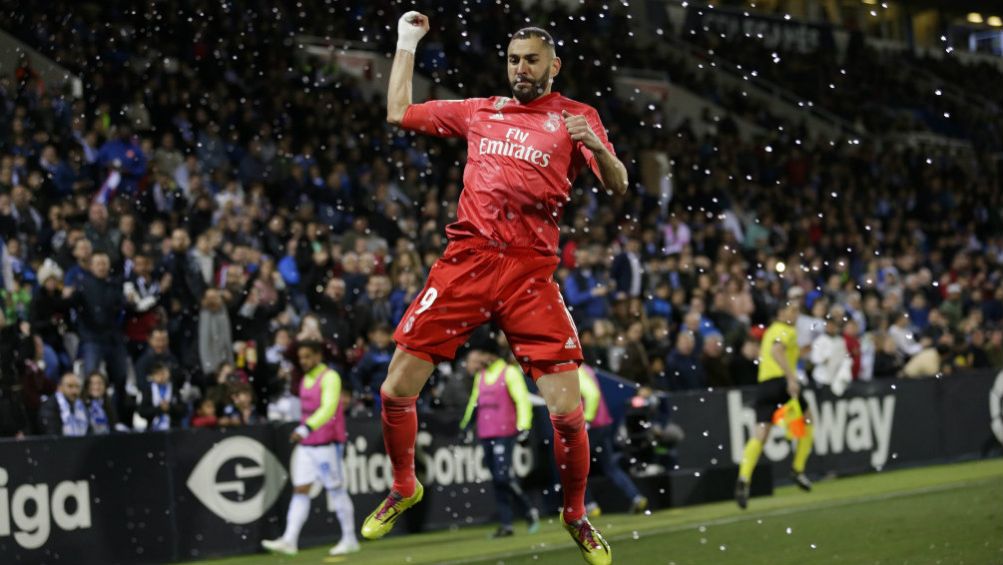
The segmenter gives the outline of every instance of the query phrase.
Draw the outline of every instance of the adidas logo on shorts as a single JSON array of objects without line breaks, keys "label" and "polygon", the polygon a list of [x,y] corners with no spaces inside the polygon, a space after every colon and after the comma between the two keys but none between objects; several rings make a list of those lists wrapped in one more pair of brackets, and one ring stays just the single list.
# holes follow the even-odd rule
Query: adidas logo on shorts
[{"label": "adidas logo on shorts", "polygon": [[577,347],[576,343],[572,337],[569,337],[566,343],[565,344],[565,349],[576,349]]}]

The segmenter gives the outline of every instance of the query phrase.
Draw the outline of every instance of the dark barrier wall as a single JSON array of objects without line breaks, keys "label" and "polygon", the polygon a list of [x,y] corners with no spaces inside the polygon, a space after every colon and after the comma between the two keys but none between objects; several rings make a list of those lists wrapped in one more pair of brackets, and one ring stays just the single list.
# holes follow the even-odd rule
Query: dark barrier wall
[{"label": "dark barrier wall", "polygon": [[[0,563],[136,564],[155,563],[256,551],[261,539],[280,535],[289,495],[290,425],[213,431],[185,430],[153,434],[0,442]],[[805,395],[817,421],[815,451],[808,470],[855,473],[895,466],[977,456],[998,445],[992,425],[1003,431],[1003,376],[973,373],[940,379],[855,384],[843,398],[810,391]],[[419,473],[426,486],[426,502],[407,514],[399,528],[403,531],[488,521],[494,508],[480,446],[461,442],[457,434],[458,413],[423,415],[419,436]],[[750,407],[754,389],[676,394],[668,397],[673,419],[686,430],[686,439],[677,449],[682,477],[687,469],[704,470],[728,483],[754,421]],[[349,421],[350,441],[346,449],[346,475],[360,521],[385,493],[391,477],[377,419]],[[536,449],[517,447],[515,469],[540,495],[552,482],[549,454],[546,413],[537,410]],[[337,540],[337,522],[318,488],[303,536],[303,545]],[[785,476],[791,449],[778,433],[765,445],[764,458],[774,462],[774,476]],[[604,378],[603,388],[616,413],[632,393],[632,387]],[[700,501],[700,495],[672,482],[672,500],[682,504]]]}]

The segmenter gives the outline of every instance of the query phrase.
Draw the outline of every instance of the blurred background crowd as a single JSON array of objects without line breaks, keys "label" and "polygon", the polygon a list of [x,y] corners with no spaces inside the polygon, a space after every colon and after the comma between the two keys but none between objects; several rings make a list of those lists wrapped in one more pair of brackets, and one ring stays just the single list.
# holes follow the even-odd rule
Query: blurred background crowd
[{"label": "blurred background crowd", "polygon": [[[323,340],[329,362],[345,376],[355,413],[371,411],[392,355],[392,331],[446,244],[443,227],[455,218],[466,144],[405,134],[385,124],[385,104],[335,68],[290,56],[297,33],[367,41],[390,54],[400,7],[389,1],[324,2],[322,18],[291,3],[180,1],[137,11],[130,2],[64,2],[0,13],[0,26],[83,79],[82,97],[44,83],[29,56],[0,77],[0,309],[2,313],[0,434],[68,433],[78,409],[45,399],[58,389],[87,412],[84,430],[234,425],[294,417],[298,378],[294,344],[302,340]],[[563,219],[559,279],[590,364],[651,388],[670,392],[755,383],[761,333],[784,301],[803,303],[797,326],[807,377],[824,387],[855,380],[946,375],[961,369],[1003,367],[1003,134],[998,105],[988,101],[1003,75],[992,65],[961,73],[960,64],[918,59],[913,65],[952,84],[969,84],[986,104],[955,104],[916,85],[889,57],[872,56],[857,36],[846,61],[836,62],[819,54],[750,49],[680,21],[665,23],[665,42],[611,41],[637,31],[622,5],[587,1],[573,14],[556,5],[523,11],[490,1],[466,10],[456,1],[430,11],[432,30],[418,51],[419,72],[467,97],[507,94],[502,52],[511,31],[533,22],[552,30],[565,64],[554,89],[597,107],[634,184],[625,197],[609,196],[588,173],[576,183]],[[941,145],[893,146],[875,138],[830,140],[809,136],[803,123],[788,123],[716,83],[709,70],[686,65],[670,42],[685,42],[717,59],[761,68],[772,79],[870,132],[925,131],[965,139],[968,150]],[[660,72],[732,113],[703,123],[673,120],[662,108],[615,96],[614,75],[620,67]],[[471,381],[460,367],[444,363],[423,396],[424,410],[464,406]],[[644,184],[640,158],[651,150],[671,157],[671,190]],[[763,126],[766,133],[748,141],[738,134],[735,116]]]}]

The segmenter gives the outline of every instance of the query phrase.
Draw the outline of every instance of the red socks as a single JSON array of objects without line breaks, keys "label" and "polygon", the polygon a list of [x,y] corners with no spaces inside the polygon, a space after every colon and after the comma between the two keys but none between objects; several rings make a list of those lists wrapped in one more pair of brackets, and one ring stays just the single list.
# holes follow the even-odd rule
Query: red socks
[{"label": "red socks", "polygon": [[392,488],[406,498],[414,494],[416,481],[414,464],[416,435],[418,427],[416,405],[417,396],[396,398],[388,396],[381,391],[382,407],[382,425],[386,452],[392,463],[394,480]]},{"label": "red socks", "polygon": [[590,464],[590,450],[582,407],[580,405],[575,411],[561,415],[550,415],[555,435],[554,450],[563,492],[563,516],[565,521],[571,523],[585,515],[584,499]]}]

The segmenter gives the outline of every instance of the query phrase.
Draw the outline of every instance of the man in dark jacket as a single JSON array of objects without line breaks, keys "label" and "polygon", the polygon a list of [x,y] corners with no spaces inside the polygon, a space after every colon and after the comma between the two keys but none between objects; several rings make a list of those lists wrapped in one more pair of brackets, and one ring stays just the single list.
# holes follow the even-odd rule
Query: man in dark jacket
[{"label": "man in dark jacket", "polygon": [[100,363],[104,361],[109,379],[115,387],[118,413],[124,416],[131,413],[127,407],[125,390],[127,374],[127,354],[122,326],[122,318],[125,305],[122,282],[110,276],[110,259],[106,253],[94,253],[91,258],[90,272],[85,274],[73,297],[77,314],[77,327],[80,337],[80,353],[83,360],[85,374],[91,374],[99,369]]},{"label": "man in dark jacket", "polygon": [[705,378],[699,355],[696,351],[696,339],[693,333],[688,331],[683,331],[678,335],[676,346],[670,353],[666,361],[665,375],[659,379],[660,388],[676,391],[695,389],[705,386]]},{"label": "man in dark jacket", "polygon": [[42,404],[39,415],[39,425],[42,434],[58,436],[81,436],[86,435],[89,429],[88,413],[81,395],[82,387],[80,379],[73,373],[65,373],[61,379],[58,391]]},{"label": "man in dark jacket", "polygon": [[[150,380],[150,375],[154,366],[159,364],[167,366],[171,373],[174,384],[180,387],[185,381],[185,375],[177,358],[171,351],[169,345],[169,335],[167,329],[162,327],[157,327],[152,330],[148,339],[146,350],[136,363],[135,368],[136,383],[138,388],[145,389]],[[195,384],[201,384],[200,380]]]},{"label": "man in dark jacket", "polygon": [[165,257],[161,266],[163,272],[166,276],[161,281],[161,290],[167,299],[169,307],[171,343],[175,353],[186,366],[198,366],[197,342],[198,330],[198,315],[202,298],[206,287],[199,265],[190,252],[191,240],[186,230],[178,228],[171,233],[171,251]]},{"label": "man in dark jacket", "polygon": [[25,329],[15,324],[7,325],[1,310],[0,312],[0,437],[20,437],[29,433],[31,424],[29,421],[22,395],[21,371],[24,357],[23,349]]},{"label": "man in dark jacket", "polygon": [[615,281],[618,292],[623,293],[631,297],[637,297],[642,296],[645,270],[640,256],[641,245],[639,240],[632,238],[627,241],[622,252],[614,258],[611,269],[611,278]]}]

